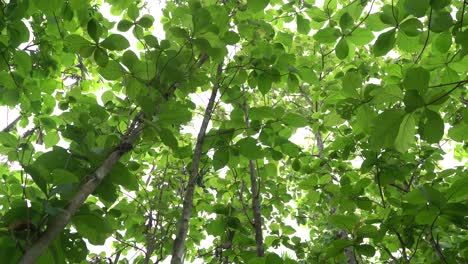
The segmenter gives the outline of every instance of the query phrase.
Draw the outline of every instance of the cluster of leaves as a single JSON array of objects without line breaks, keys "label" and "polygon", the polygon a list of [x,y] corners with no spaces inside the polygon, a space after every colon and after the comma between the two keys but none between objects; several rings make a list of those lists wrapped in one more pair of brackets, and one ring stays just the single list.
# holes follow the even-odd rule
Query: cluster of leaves
[{"label": "cluster of leaves", "polygon": [[[313,0],[284,1],[280,0],[195,0],[166,2],[160,26],[147,11],[149,2],[117,0],[12,0],[0,2],[0,104],[18,110],[20,117],[0,133],[0,144],[2,184],[0,188],[0,260],[15,264],[65,209],[80,188],[120,145],[134,118],[143,118],[143,129],[131,151],[123,155],[72,218],[68,226],[55,238],[36,263],[85,263],[88,259],[98,263],[157,263],[170,257],[189,177],[196,135],[185,127],[199,120],[196,95],[202,96],[216,84],[220,88],[209,131],[205,134],[186,246],[186,259],[213,263],[363,263],[392,261],[396,263],[465,263],[468,258],[468,173],[466,166],[446,164],[447,156],[462,162],[467,156],[468,112],[465,86],[468,82],[468,25],[466,1],[432,0],[326,0],[320,5]],[[255,195],[260,199],[266,255],[257,257],[251,202]],[[88,244],[103,245],[109,238],[113,241],[113,252],[89,253]],[[307,144],[294,144],[291,138],[298,131],[311,131]],[[259,184],[258,195],[249,190],[252,163]],[[223,68],[220,80],[214,80],[219,63]],[[109,5],[112,16],[101,13],[103,5]],[[154,30],[165,31],[165,39],[155,37]],[[280,248],[288,248],[288,254],[278,254]],[[300,236],[295,228],[310,231]]]}]

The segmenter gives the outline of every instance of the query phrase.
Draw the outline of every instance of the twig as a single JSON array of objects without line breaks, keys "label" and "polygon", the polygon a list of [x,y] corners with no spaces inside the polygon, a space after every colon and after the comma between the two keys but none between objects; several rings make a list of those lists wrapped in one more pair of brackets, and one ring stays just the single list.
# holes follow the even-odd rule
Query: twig
[{"label": "twig", "polygon": [[416,65],[421,58],[421,57],[427,46],[430,34],[431,23],[432,17],[432,12],[433,10],[431,6],[430,11],[430,12],[428,24],[428,30],[427,36],[425,40],[424,45],[422,49],[414,63]]}]

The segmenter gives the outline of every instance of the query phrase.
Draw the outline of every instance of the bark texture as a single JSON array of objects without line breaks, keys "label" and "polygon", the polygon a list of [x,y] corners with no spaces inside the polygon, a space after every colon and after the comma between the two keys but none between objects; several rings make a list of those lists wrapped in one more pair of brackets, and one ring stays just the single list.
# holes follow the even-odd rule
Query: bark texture
[{"label": "bark texture", "polygon": [[133,122],[127,132],[123,137],[120,145],[112,151],[100,166],[92,174],[85,177],[86,181],[72,199],[65,210],[62,211],[59,215],[54,218],[40,238],[28,249],[27,249],[18,263],[23,264],[33,264],[41,256],[51,243],[62,231],[70,221],[72,217],[83,204],[86,200],[95,190],[100,183],[108,174],[121,157],[132,149],[133,144],[140,134],[141,128],[142,127],[138,116]]},{"label": "bark texture", "polygon": [[183,263],[185,254],[185,242],[188,232],[189,223],[191,216],[193,205],[193,197],[199,170],[200,161],[202,154],[202,148],[207,128],[213,111],[216,98],[219,87],[220,76],[222,72],[222,64],[219,64],[218,67],[215,81],[209,101],[206,108],[201,126],[198,134],[193,156],[191,170],[184,197],[182,213],[179,220],[177,232],[173,247],[171,262],[173,264],[179,264]]},{"label": "bark texture", "polygon": [[[257,182],[257,176],[255,164],[254,160],[249,160],[249,167],[251,187],[252,202],[253,218],[254,222],[253,223],[255,231],[256,251],[258,257],[264,257],[264,246],[262,228],[261,204],[260,199],[260,193]],[[250,129],[250,121],[248,113],[247,101],[246,97],[245,90],[243,92],[244,96],[243,111],[244,111],[246,127]]]}]

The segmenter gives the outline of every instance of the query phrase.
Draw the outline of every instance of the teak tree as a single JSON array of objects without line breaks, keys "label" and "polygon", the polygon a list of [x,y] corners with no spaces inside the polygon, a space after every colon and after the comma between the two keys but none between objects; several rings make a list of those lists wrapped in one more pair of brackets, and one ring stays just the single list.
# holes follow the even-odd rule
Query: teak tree
[{"label": "teak tree", "polygon": [[[0,263],[180,263],[197,261],[204,263],[466,263],[468,256],[468,172],[467,168],[468,112],[468,35],[467,2],[446,0],[192,0],[186,1],[66,0],[0,0],[0,103],[3,115],[18,114],[0,132],[1,175],[0,198]],[[88,249],[90,245],[103,245],[107,241],[113,245],[103,252]],[[155,20],[153,11],[162,9],[162,16]]]}]

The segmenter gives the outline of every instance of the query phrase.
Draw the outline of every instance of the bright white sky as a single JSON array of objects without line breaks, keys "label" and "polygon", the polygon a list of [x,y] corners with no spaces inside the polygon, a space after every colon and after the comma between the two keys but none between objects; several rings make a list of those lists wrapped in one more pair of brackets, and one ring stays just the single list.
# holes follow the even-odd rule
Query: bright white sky
[{"label": "bright white sky", "polygon": [[[165,4],[164,0],[157,1],[150,0],[147,6],[149,13],[155,17],[155,21],[153,34],[160,39],[163,39],[165,34],[159,21],[162,15],[162,9]],[[292,137],[291,141],[301,146],[305,147],[310,146],[313,133],[307,128],[299,128]],[[440,165],[446,168],[463,165],[467,160],[459,161],[455,160],[453,156],[453,145],[446,144],[442,147],[447,153]],[[0,107],[0,129],[4,128],[18,116],[18,111],[15,109],[9,109],[6,107]],[[309,229],[302,226],[298,226],[296,222],[289,218],[284,221],[298,231],[294,234],[304,240],[309,240]],[[88,243],[88,248],[93,252],[98,254],[103,251],[110,255],[113,251],[112,244],[113,239],[108,239],[104,246],[95,246]],[[208,91],[203,93],[193,94],[191,97],[195,104],[204,108],[208,101],[209,95]],[[196,135],[201,123],[202,116],[195,115],[192,124],[184,128],[184,132],[191,133]],[[115,22],[120,21],[120,17],[111,16],[110,7],[106,2],[101,7],[101,11],[105,17]],[[118,32],[128,38],[131,45],[131,49],[137,50],[137,41],[133,36],[130,30],[127,32]],[[283,247],[274,251],[280,255],[284,253],[294,256],[293,252]],[[202,247],[209,247],[212,243],[213,237],[209,236],[202,244]],[[132,259],[136,256],[135,252],[131,252],[126,256],[122,256],[128,258],[132,263]],[[357,159],[352,162],[354,166],[359,167],[362,161]],[[398,57],[398,53],[393,51],[386,56],[393,57]],[[323,6],[324,0],[318,0],[316,6]],[[23,129],[19,129],[19,133],[23,133],[32,126]],[[194,264],[204,263],[201,259],[194,262]],[[170,263],[169,257],[161,263]],[[39,150],[44,150],[44,146],[37,146]],[[295,23],[291,23],[291,28],[295,28]],[[67,145],[62,140],[59,145]],[[146,13],[143,9],[140,13]],[[54,114],[60,114],[59,110]],[[104,90],[98,92],[100,95]]]}]

